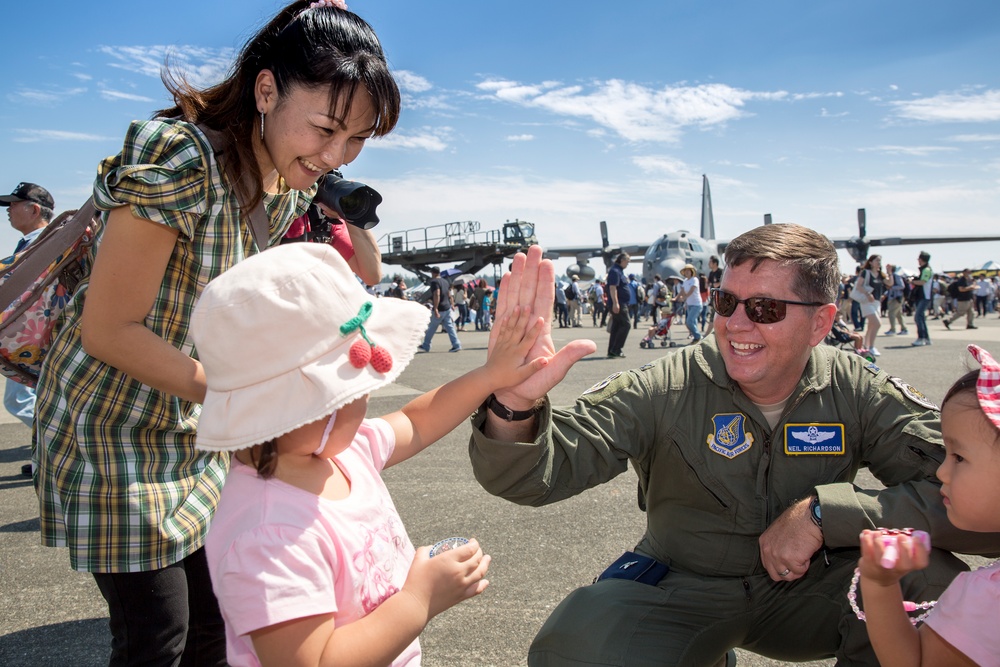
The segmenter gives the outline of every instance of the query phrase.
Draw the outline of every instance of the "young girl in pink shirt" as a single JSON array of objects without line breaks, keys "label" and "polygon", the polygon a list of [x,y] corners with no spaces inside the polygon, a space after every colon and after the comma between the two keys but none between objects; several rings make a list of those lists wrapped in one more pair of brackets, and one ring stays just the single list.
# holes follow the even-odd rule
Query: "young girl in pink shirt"
[{"label": "young girl in pink shirt", "polygon": [[549,362],[545,357],[520,365],[542,329],[543,320],[523,309],[504,319],[487,364],[411,401],[402,409],[378,419],[365,419],[369,393],[394,381],[412,359],[428,323],[428,310],[419,304],[397,299],[377,299],[366,293],[336,249],[324,244],[303,243],[281,246],[246,260],[208,284],[195,310],[191,329],[208,384],[195,446],[206,450],[235,452],[205,545],[209,568],[226,626],[228,660],[232,666],[283,665],[420,664],[419,633],[434,615],[485,590],[490,559],[474,539],[431,557],[428,547],[413,548],[379,471],[413,456],[459,425],[496,390],[519,383]]},{"label": "young girl in pink shirt", "polygon": [[[938,667],[958,665],[1000,666],[1000,561],[968,573],[959,574],[937,602],[919,630],[909,621],[898,581],[904,574],[927,567],[929,545],[916,534],[893,534],[880,530],[861,533],[860,582],[870,640],[883,667],[924,665]],[[941,421],[947,459],[936,472],[943,484],[941,491],[949,520],[958,528],[980,532],[1000,532],[1000,366],[989,353],[974,344],[968,348],[982,366],[960,378],[949,390],[942,404]]]}]

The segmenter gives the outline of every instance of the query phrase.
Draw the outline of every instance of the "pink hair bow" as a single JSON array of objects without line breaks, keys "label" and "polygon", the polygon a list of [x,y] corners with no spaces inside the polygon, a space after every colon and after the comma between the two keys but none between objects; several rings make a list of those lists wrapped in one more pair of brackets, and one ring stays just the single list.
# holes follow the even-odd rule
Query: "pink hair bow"
[{"label": "pink hair bow", "polygon": [[1000,429],[1000,365],[987,351],[976,345],[970,344],[967,348],[981,365],[981,369],[977,383],[977,397],[982,410],[996,427]]}]

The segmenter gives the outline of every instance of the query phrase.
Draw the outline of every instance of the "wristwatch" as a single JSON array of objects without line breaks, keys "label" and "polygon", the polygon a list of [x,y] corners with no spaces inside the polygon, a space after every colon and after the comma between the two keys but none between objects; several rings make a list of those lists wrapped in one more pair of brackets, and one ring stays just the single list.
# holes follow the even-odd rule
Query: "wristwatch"
[{"label": "wristwatch", "polygon": [[494,394],[491,394],[486,401],[486,406],[496,415],[507,422],[518,421],[523,421],[534,417],[540,409],[539,405],[528,410],[520,411],[513,410],[499,402],[496,398]]},{"label": "wristwatch", "polygon": [[821,529],[823,528],[820,502],[818,497],[814,496],[811,501],[809,507],[810,517],[815,525]]}]

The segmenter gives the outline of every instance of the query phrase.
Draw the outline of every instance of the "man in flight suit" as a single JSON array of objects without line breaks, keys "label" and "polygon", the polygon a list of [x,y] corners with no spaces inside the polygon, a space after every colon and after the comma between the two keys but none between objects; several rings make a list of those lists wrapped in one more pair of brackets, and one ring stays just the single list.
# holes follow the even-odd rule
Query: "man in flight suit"
[{"label": "man in flight suit", "polygon": [[[840,665],[877,665],[864,625],[851,611],[846,595],[858,557],[859,531],[879,527],[914,527],[930,532],[934,547],[930,567],[902,579],[906,600],[934,600],[965,565],[947,550],[980,554],[997,545],[1000,536],[962,532],[948,524],[935,471],[943,459],[938,410],[912,387],[859,357],[821,344],[832,327],[840,275],[836,250],[825,237],[801,226],[775,224],[752,229],[727,245],[725,274],[715,297],[715,336],[637,369],[616,373],[588,390],[569,408],[553,408],[544,397],[577,360],[595,348],[590,341],[574,341],[555,354],[550,336],[541,337],[527,357],[549,356],[549,364],[522,384],[495,394],[474,417],[470,454],[476,477],[487,491],[521,504],[538,506],[558,501],[617,476],[633,464],[647,513],[647,530],[633,551],[670,567],[664,576],[646,584],[611,577],[572,592],[552,613],[529,648],[528,665],[643,665],[701,667],[727,664],[727,652],[737,646],[781,661],[804,661],[836,656]],[[536,247],[515,259],[497,316],[520,304],[542,315],[552,312],[552,269]],[[887,487],[880,491],[863,491],[851,483],[864,465]]]}]

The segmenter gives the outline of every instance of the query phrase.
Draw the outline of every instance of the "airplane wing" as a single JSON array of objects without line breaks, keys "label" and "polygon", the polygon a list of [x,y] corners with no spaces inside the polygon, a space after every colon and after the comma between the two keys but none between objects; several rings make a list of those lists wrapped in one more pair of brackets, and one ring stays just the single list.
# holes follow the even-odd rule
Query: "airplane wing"
[{"label": "airplane wing", "polygon": [[[870,238],[866,239],[870,246],[919,245],[945,243],[996,241],[1000,240],[1000,236],[981,236],[959,237],[955,236],[943,237],[939,236],[913,237],[902,237]],[[850,248],[858,239],[830,239],[835,247],[841,249]]]}]

